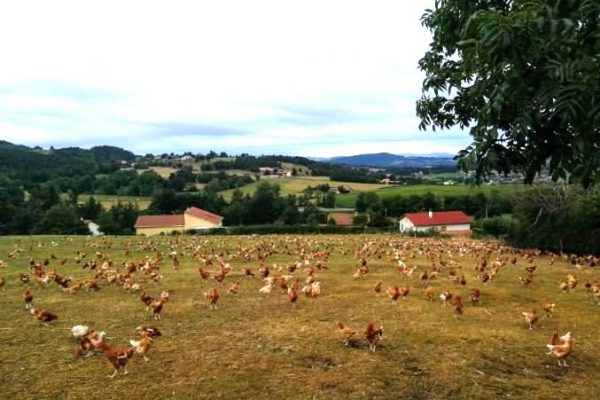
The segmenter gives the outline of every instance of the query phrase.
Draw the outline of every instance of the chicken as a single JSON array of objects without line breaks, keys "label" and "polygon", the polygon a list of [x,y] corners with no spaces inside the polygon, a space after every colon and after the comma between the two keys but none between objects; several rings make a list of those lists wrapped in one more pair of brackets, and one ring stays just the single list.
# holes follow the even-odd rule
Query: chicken
[{"label": "chicken", "polygon": [[383,332],[383,325],[376,329],[374,322],[369,322],[369,323],[364,333],[368,343],[371,351],[375,351],[377,344],[382,340]]},{"label": "chicken", "polygon": [[150,303],[149,307],[153,315],[155,320],[157,320],[161,318],[161,312],[163,308],[166,301],[166,298],[162,297],[158,300],[155,300]]},{"label": "chicken", "polygon": [[144,291],[142,291],[142,292],[140,295],[140,300],[145,304],[147,309],[149,308],[152,303],[155,299]]},{"label": "chicken", "polygon": [[3,288],[6,282],[5,278],[3,278],[5,277],[0,275],[0,288]]},{"label": "chicken", "polygon": [[532,273],[537,269],[537,265],[535,264],[532,265],[527,267],[526,266],[525,270],[530,273]]},{"label": "chicken", "polygon": [[559,338],[558,333],[554,334],[549,344],[546,345],[548,349],[550,354],[554,355],[557,359],[558,365],[561,366],[568,367],[566,359],[572,352],[575,342],[575,341],[571,336],[570,332],[560,337]]},{"label": "chicken", "polygon": [[146,355],[152,345],[153,341],[152,337],[151,337],[146,333],[141,331],[141,336],[140,340],[136,341],[134,340],[130,340],[130,345],[134,348],[136,353],[142,355],[145,362],[150,361]]},{"label": "chicken", "polygon": [[552,317],[553,312],[555,305],[554,303],[550,303],[546,300],[548,299],[543,299],[541,303],[541,306],[544,312],[546,317],[548,318]]},{"label": "chicken", "polygon": [[29,283],[30,279],[29,275],[28,275],[24,273],[20,273],[19,275],[19,279],[22,284],[26,284]]},{"label": "chicken", "polygon": [[[80,357],[85,354],[87,356],[91,355],[93,351],[97,350],[99,349],[99,345],[104,339],[106,332],[98,332],[91,330],[86,326],[76,325],[71,330],[73,335],[79,340],[78,347],[75,353],[75,357]],[[81,335],[84,331],[86,334]]]},{"label": "chicken", "polygon": [[271,293],[274,287],[273,283],[271,281],[264,286],[259,289],[259,292],[262,294],[267,294],[267,295]]},{"label": "chicken", "polygon": [[311,284],[310,292],[310,296],[314,298],[320,296],[321,292],[320,282],[315,282]]},{"label": "chicken", "polygon": [[107,359],[115,369],[113,374],[108,376],[112,378],[118,373],[119,369],[123,368],[123,375],[127,375],[128,371],[126,366],[128,361],[133,355],[135,351],[135,347],[131,347],[123,348],[113,347],[104,342],[100,342],[97,347],[102,350],[104,354]]},{"label": "chicken", "polygon": [[390,298],[392,302],[393,305],[397,305],[397,301],[400,296],[400,290],[398,286],[393,286],[395,287],[388,287],[387,291],[386,292]]},{"label": "chicken", "polygon": [[33,300],[33,296],[30,291],[31,290],[26,290],[23,294],[23,298],[25,305],[25,309],[29,309],[33,308],[32,302]]},{"label": "chicken", "polygon": [[346,326],[342,323],[338,321],[337,323],[338,327],[338,331],[340,335],[343,339],[343,342],[346,346],[350,344],[351,341],[357,333],[357,331],[351,328]]},{"label": "chicken", "polygon": [[287,291],[288,299],[293,305],[297,301],[298,297],[297,291],[292,288],[288,288]]},{"label": "chicken", "polygon": [[378,297],[381,292],[382,286],[382,281],[379,281],[373,288],[373,290],[376,294]]},{"label": "chicken", "polygon": [[533,282],[533,275],[532,273],[528,273],[525,277],[520,276],[519,279],[522,284],[526,286],[530,286]]},{"label": "chicken", "polygon": [[448,289],[444,289],[439,296],[442,301],[442,306],[446,306],[446,302],[450,300],[451,299],[453,295],[452,294]]},{"label": "chicken", "polygon": [[462,300],[460,295],[454,295],[453,298],[453,305],[457,318],[461,318],[463,313],[463,307]]},{"label": "chicken", "polygon": [[470,292],[470,300],[473,305],[475,305],[479,303],[480,297],[480,290],[478,289],[471,289]]},{"label": "chicken", "polygon": [[240,282],[236,282],[228,289],[228,293],[232,295],[234,295],[238,294],[240,287]]},{"label": "chicken", "polygon": [[428,301],[432,301],[433,299],[434,293],[434,289],[431,287],[427,287],[425,290],[425,294],[426,298]]},{"label": "chicken", "polygon": [[209,291],[204,293],[204,295],[208,301],[209,307],[211,309],[218,309],[217,303],[219,298],[219,293],[216,287],[212,287]]},{"label": "chicken", "polygon": [[529,324],[529,329],[531,330],[535,329],[535,325],[537,322],[539,318],[535,309],[531,309],[530,311],[526,312],[522,312],[522,314],[525,318],[526,320]]},{"label": "chicken", "polygon": [[88,334],[89,330],[90,331],[88,326],[84,325],[76,325],[71,328],[72,335],[77,339],[81,339]]},{"label": "chicken", "polygon": [[577,278],[573,275],[572,274],[568,274],[567,276],[567,280],[568,288],[570,291],[574,290],[576,286],[577,286],[579,282]]},{"label": "chicken", "polygon": [[406,300],[410,292],[410,287],[408,286],[404,286],[399,288],[399,293],[402,300]]},{"label": "chicken", "polygon": [[36,319],[46,325],[48,325],[48,323],[58,319],[57,315],[45,310],[37,310],[31,307],[30,311],[31,315]]},{"label": "chicken", "polygon": [[248,278],[253,278],[255,277],[255,273],[249,268],[245,268],[244,271],[245,276],[250,277]]},{"label": "chicken", "polygon": [[205,280],[209,278],[210,276],[210,272],[202,270],[204,269],[200,267],[199,266],[198,271],[202,279]]},{"label": "chicken", "polygon": [[162,336],[162,334],[156,327],[143,325],[141,326],[136,327],[136,333],[137,331],[140,335],[145,334],[146,334],[152,338],[158,337]]}]

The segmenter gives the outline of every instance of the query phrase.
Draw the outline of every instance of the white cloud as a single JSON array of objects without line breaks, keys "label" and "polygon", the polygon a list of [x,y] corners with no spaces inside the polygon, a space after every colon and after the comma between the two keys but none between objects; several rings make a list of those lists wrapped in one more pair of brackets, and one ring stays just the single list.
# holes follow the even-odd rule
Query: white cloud
[{"label": "white cloud", "polygon": [[414,114],[422,79],[416,64],[427,48],[429,36],[418,21],[424,9],[432,6],[433,0],[405,1],[390,0],[358,1],[283,1],[279,0],[235,1],[107,1],[95,3],[57,0],[50,2],[5,2],[0,5],[0,49],[4,57],[0,67],[0,138],[30,145],[59,143],[72,145],[115,144],[139,152],[183,151],[190,144],[197,151],[217,150],[314,155],[334,155],[368,151],[388,151],[392,143],[411,152],[455,151],[468,143],[468,136],[421,133],[423,140],[416,140],[418,121]]}]

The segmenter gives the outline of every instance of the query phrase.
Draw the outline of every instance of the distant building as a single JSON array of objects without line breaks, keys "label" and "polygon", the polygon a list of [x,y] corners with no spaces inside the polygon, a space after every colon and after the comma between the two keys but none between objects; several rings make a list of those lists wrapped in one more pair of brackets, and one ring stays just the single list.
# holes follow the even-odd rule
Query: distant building
[{"label": "distant building", "polygon": [[401,233],[420,232],[424,232],[433,229],[438,230],[441,234],[456,235],[461,235],[470,236],[472,233],[470,226],[472,222],[472,218],[468,216],[461,211],[444,211],[436,212],[428,211],[430,212],[412,213],[406,213],[399,221],[399,229]]},{"label": "distant building", "polygon": [[328,214],[327,218],[328,222],[330,219],[334,220],[336,225],[339,226],[350,226],[354,225],[353,218],[354,218],[354,214],[352,213],[334,212]]},{"label": "distant building", "polygon": [[136,234],[141,235],[154,235],[163,233],[167,234],[175,231],[182,232],[188,230],[198,230],[222,227],[222,223],[223,217],[209,212],[196,207],[191,207],[186,209],[183,215],[143,215],[139,216],[135,224]]}]

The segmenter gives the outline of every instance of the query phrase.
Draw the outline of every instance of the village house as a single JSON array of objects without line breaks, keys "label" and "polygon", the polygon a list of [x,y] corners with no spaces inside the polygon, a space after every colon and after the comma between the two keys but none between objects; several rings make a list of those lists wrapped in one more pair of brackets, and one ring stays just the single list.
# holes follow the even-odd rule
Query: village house
[{"label": "village house", "polygon": [[180,232],[191,230],[199,230],[222,227],[222,223],[223,217],[218,215],[196,207],[190,207],[181,215],[143,215],[139,216],[135,224],[136,234],[141,235],[156,235],[161,233],[168,234],[175,231]]},{"label": "village house", "polygon": [[472,218],[468,216],[461,211],[442,211],[436,212],[428,211],[430,212],[410,213],[403,215],[399,221],[399,229],[401,233],[424,232],[433,229],[438,231],[443,234],[454,235],[459,235],[470,236],[472,233],[470,226],[472,222]]}]

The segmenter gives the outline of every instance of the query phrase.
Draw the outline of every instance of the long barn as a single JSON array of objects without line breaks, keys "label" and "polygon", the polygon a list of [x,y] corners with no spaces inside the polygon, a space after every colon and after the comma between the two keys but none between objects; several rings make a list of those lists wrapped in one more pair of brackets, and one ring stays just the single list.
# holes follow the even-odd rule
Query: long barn
[{"label": "long barn", "polygon": [[463,235],[470,236],[472,233],[470,226],[472,222],[472,218],[468,216],[461,211],[444,211],[436,212],[428,211],[430,212],[410,213],[404,214],[399,221],[399,229],[401,233],[420,232],[424,232],[433,229],[438,231],[443,234],[456,235]]}]

